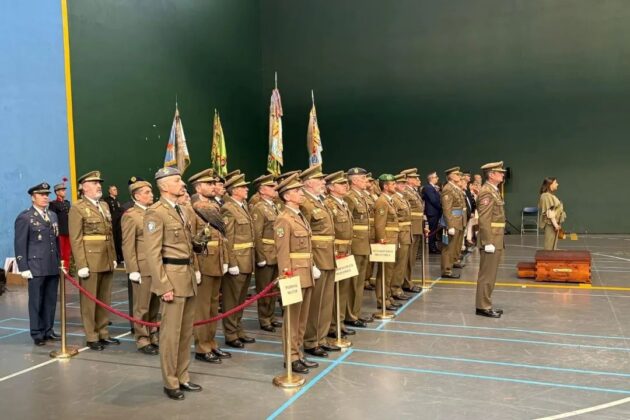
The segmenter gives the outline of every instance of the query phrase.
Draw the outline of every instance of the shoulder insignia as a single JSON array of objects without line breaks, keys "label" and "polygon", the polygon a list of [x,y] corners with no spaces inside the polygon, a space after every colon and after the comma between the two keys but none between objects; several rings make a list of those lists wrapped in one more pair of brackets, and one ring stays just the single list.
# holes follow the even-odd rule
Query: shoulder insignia
[{"label": "shoulder insignia", "polygon": [[280,238],[284,237],[285,234],[284,229],[285,228],[280,227],[276,229],[277,236]]},{"label": "shoulder insignia", "polygon": [[150,222],[147,222],[147,229],[150,233],[154,233],[156,230],[156,223],[152,221],[148,221]]},{"label": "shoulder insignia", "polygon": [[379,215],[384,215],[385,213],[385,209],[381,208],[379,210]]},{"label": "shoulder insignia", "polygon": [[490,202],[490,199],[488,197],[484,197],[481,201],[481,203],[483,206],[487,206]]},{"label": "shoulder insignia", "polygon": [[254,212],[252,215],[252,218],[255,222],[258,218],[258,213]]}]

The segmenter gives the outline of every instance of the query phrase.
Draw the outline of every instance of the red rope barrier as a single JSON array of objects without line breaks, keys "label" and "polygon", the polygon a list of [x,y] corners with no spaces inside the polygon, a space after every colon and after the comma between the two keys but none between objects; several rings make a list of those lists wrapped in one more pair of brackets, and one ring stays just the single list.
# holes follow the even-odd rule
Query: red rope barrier
[{"label": "red rope barrier", "polygon": [[[64,271],[65,278],[82,293],[89,299],[113,314],[132,322],[150,327],[159,327],[160,323],[156,322],[150,322],[136,319],[106,304],[98,299],[81,285],[78,281],[65,272]],[[262,298],[274,296],[278,294],[277,292],[273,292],[269,293],[272,288],[277,284],[277,280],[268,284],[264,289],[241,304],[227,311],[207,320],[198,321],[193,324],[195,326],[203,325],[217,321],[238,312],[246,307],[251,305],[256,301]]]}]

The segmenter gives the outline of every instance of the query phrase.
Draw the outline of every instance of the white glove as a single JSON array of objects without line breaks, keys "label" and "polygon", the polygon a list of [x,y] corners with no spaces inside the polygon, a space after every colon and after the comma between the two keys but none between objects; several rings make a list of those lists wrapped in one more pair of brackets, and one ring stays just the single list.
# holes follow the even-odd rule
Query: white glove
[{"label": "white glove", "polygon": [[228,264],[223,264],[222,270],[222,274],[225,274],[228,270]]},{"label": "white glove", "polygon": [[258,262],[257,265],[259,267],[264,267],[268,264],[267,263],[266,261],[260,261],[262,262]]},{"label": "white glove", "polygon": [[228,270],[229,274],[234,276],[240,274],[240,270],[239,270],[238,266],[234,266],[236,267],[229,267]]},{"label": "white glove", "polygon": [[33,276],[30,270],[27,270],[20,273],[22,278],[26,279],[30,279],[34,277]]},{"label": "white glove", "polygon": [[114,261],[113,262],[114,271],[116,269],[118,264],[116,263],[118,262]]},{"label": "white glove", "polygon": [[141,274],[138,272],[133,272],[129,274],[129,279],[132,281],[137,282],[140,284],[142,283],[141,278]]},{"label": "white glove", "polygon": [[452,236],[455,235],[455,228],[449,228],[447,232],[448,234]]},{"label": "white glove", "polygon": [[321,276],[321,271],[315,266],[313,266],[312,269],[312,274],[315,280],[319,279]]},{"label": "white glove", "polygon": [[77,273],[80,278],[85,278],[89,277],[90,274],[88,266],[83,268],[79,269]]},{"label": "white glove", "polygon": [[494,253],[495,251],[495,246],[491,244],[484,246],[484,251],[487,253]]},{"label": "white glove", "polygon": [[195,275],[196,283],[199,285],[201,282],[201,275],[200,271],[195,271]]}]

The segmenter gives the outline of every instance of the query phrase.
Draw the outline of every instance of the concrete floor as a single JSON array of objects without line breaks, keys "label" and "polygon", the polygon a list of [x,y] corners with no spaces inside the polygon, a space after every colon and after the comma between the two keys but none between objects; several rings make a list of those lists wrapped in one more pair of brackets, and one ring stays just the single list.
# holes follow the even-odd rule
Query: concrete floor
[{"label": "concrete floor", "polygon": [[[204,386],[203,393],[187,394],[184,402],[169,401],[163,394],[158,358],[138,354],[128,333],[129,324],[115,317],[111,331],[122,338],[124,344],[100,352],[84,351],[70,361],[58,362],[47,355],[55,346],[34,347],[29,337],[25,290],[14,287],[0,298],[0,412],[5,419],[110,418],[192,419],[197,418],[341,418],[506,419],[534,419],[606,404],[628,398],[628,402],[580,415],[584,419],[630,419],[630,237],[602,235],[581,236],[578,241],[561,241],[561,248],[588,248],[593,254],[593,287],[517,280],[515,267],[517,262],[531,260],[537,245],[535,236],[522,237],[513,235],[507,237],[508,246],[494,295],[495,306],[506,310],[503,318],[497,320],[474,316],[474,286],[478,265],[478,253],[470,254],[460,280],[441,281],[438,256],[430,256],[430,278],[436,279],[431,290],[416,296],[400,310],[397,319],[384,323],[376,321],[353,337],[352,349],[320,361],[322,365],[307,376],[307,384],[298,391],[285,391],[270,384],[274,375],[282,373],[281,335],[257,330],[255,307],[247,310],[246,328],[259,340],[244,351],[233,351],[233,358],[218,366],[192,361],[192,380]],[[70,343],[83,346],[76,290],[68,283]],[[118,272],[112,300],[118,309],[127,310],[127,291],[123,273]],[[375,311],[374,296],[366,291],[364,311]]]}]

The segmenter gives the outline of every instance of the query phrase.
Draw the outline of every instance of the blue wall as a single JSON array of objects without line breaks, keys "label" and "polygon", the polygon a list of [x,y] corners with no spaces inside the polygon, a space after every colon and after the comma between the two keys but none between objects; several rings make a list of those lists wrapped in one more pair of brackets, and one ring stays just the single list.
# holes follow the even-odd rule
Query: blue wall
[{"label": "blue wall", "polygon": [[7,256],[13,256],[13,226],[16,215],[30,205],[30,198],[26,192],[29,187],[43,181],[53,184],[60,182],[63,176],[69,177],[68,144],[65,92],[61,5],[60,0],[0,0],[0,36],[3,46],[0,58],[0,147],[2,158],[0,169],[0,267]]}]

